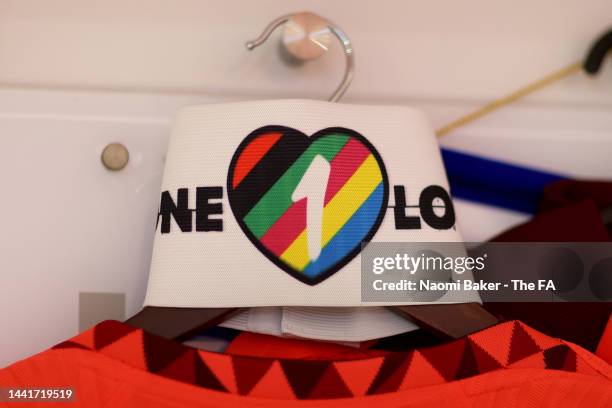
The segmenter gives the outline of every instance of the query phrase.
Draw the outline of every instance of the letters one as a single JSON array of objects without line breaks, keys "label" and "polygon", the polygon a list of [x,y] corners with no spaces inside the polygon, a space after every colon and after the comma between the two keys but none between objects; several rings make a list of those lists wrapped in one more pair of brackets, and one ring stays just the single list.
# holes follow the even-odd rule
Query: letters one
[{"label": "letters one", "polygon": [[[447,191],[443,187],[436,185],[432,185],[428,186],[421,191],[418,205],[406,205],[405,187],[397,184],[394,188],[395,204],[394,208],[395,220],[395,226],[397,230],[410,229],[421,229],[421,218],[431,227],[438,230],[444,230],[452,228],[455,224],[455,213],[451,198]],[[406,208],[418,208],[421,216],[406,216]],[[435,208],[443,208],[445,212],[441,216],[435,213]],[[442,202],[442,205],[435,205],[436,200]]]},{"label": "letters one", "polygon": [[168,191],[164,191],[161,195],[160,208],[157,220],[158,225],[161,216],[161,234],[169,233],[171,228],[171,218],[173,218],[182,232],[191,232],[193,227],[193,212],[195,212],[196,231],[223,231],[223,226],[222,219],[218,218],[210,218],[211,215],[219,215],[223,213],[222,202],[217,202],[211,203],[211,200],[219,200],[223,198],[223,187],[196,187],[196,206],[195,210],[189,209],[189,191],[186,187],[178,189],[175,202]]},{"label": "letters one", "polygon": [[[218,231],[223,231],[223,220],[219,218],[211,218],[211,216],[223,214],[223,207],[221,201],[223,197],[223,188],[219,186],[213,187],[196,187],[195,209],[189,208],[189,188],[181,188],[177,190],[175,202],[169,191],[164,191],[161,195],[160,207],[156,223],[159,227],[161,217],[161,234],[171,232],[171,221],[173,217],[181,232],[192,232],[195,212],[195,231],[199,232]],[[432,228],[440,230],[449,229],[455,225],[455,213],[450,196],[443,187],[436,185],[430,185],[423,189],[420,194],[418,205],[407,205],[405,187],[397,184],[394,188],[395,205],[393,206],[395,222],[395,228],[399,230],[421,229],[421,219]],[[406,210],[412,208],[418,208],[419,215],[407,215]],[[443,208],[443,215],[438,215],[434,209]],[[442,204],[437,206],[436,201]]]}]

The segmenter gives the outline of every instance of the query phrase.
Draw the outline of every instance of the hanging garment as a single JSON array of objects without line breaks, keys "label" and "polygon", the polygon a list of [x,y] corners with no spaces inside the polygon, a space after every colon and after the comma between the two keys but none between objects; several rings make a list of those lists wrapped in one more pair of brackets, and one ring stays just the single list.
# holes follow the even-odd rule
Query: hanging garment
[{"label": "hanging garment", "polygon": [[360,359],[330,360],[303,360],[248,357],[202,351],[160,338],[125,324],[114,321],[106,321],[83,333],[44,352],[0,370],[0,384],[6,387],[70,386],[75,389],[77,406],[105,406],[122,407],[145,406],[172,407],[202,406],[281,407],[301,406],[322,407],[358,407],[440,406],[532,406],[603,407],[612,405],[612,368],[594,355],[571,343],[549,337],[517,321],[506,322],[463,338],[433,347]]},{"label": "hanging garment", "polygon": [[[354,106],[304,100],[258,101],[187,107],[178,113],[170,140],[161,192],[161,200],[145,306],[184,308],[258,307],[223,323],[225,327],[342,342],[360,342],[416,329],[417,325],[384,308],[363,307],[361,298],[360,263],[361,244],[376,235],[376,240],[391,242],[462,242],[452,206],[438,144],[424,114],[406,107]],[[472,303],[480,300],[474,291],[447,291],[439,301],[445,303]],[[445,205],[449,208],[439,215],[433,210],[435,205]],[[409,134],[411,139],[397,138],[397,134]]]},{"label": "hanging garment", "polygon": [[[549,185],[544,189],[539,212],[532,220],[497,236],[493,241],[504,242],[601,242],[610,240],[610,225],[605,226],[601,211],[612,206],[612,183],[600,182],[563,180]],[[507,319],[518,319],[550,335],[560,337],[578,344],[592,351],[596,350],[612,311],[612,302],[558,303],[489,303],[485,305],[488,310]]]}]

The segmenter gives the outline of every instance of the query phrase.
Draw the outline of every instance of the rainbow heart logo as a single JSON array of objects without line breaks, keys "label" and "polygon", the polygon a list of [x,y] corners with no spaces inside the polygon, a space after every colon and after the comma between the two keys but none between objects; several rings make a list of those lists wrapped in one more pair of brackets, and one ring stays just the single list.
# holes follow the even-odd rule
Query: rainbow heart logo
[{"label": "rainbow heart logo", "polygon": [[360,252],[363,242],[368,242],[375,234],[384,218],[389,192],[386,170],[380,155],[367,139],[355,131],[344,128],[327,128],[309,136],[295,129],[279,126],[267,126],[255,130],[244,139],[235,152],[229,167],[227,186],[230,206],[241,228],[257,248],[275,264],[295,278],[310,285],[320,283],[338,271]]}]

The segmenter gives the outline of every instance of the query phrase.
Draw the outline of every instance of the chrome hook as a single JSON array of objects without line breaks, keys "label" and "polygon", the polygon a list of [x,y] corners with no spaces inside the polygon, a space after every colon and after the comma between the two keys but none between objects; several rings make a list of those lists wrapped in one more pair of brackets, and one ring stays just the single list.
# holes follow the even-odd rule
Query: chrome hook
[{"label": "chrome hook", "polygon": [[329,46],[329,32],[333,33],[342,45],[346,60],[346,66],[342,81],[328,100],[332,102],[337,102],[347,90],[354,76],[354,52],[348,36],[337,26],[328,20],[313,13],[301,12],[280,17],[272,21],[256,39],[246,42],[245,47],[250,51],[264,43],[275,29],[282,25],[285,25],[283,33],[283,44],[289,55],[299,61],[308,61],[319,57],[327,51]]}]

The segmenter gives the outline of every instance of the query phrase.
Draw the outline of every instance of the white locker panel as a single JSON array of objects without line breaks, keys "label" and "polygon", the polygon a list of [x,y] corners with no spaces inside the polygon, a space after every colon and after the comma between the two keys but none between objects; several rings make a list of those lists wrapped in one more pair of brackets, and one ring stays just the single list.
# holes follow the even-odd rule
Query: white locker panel
[{"label": "white locker panel", "polygon": [[[224,97],[235,95],[251,99],[265,96],[322,98],[331,93],[341,78],[344,61],[335,41],[330,55],[301,67],[288,66],[281,61],[276,42],[279,32],[266,44],[250,53],[245,50],[244,42],[257,36],[271,20],[286,13],[309,10],[333,20],[350,36],[355,48],[357,74],[346,99],[408,102],[417,98],[462,101],[491,99],[583,57],[594,38],[612,25],[612,2],[608,0],[466,0],[460,1],[352,0],[225,0],[108,0],[104,1],[82,0],[0,0],[0,83],[32,87],[118,89],[125,90],[200,93]],[[596,84],[572,80],[534,96],[533,102],[612,103],[612,70],[607,70],[603,79]]]}]

